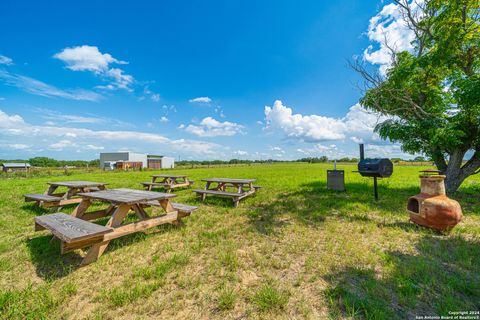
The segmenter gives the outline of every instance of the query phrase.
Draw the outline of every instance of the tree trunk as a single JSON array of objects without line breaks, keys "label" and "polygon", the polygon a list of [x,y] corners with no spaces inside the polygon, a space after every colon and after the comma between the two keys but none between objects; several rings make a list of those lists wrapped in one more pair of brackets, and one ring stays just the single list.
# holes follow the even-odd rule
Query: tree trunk
[{"label": "tree trunk", "polygon": [[447,175],[445,181],[445,186],[446,192],[449,196],[450,195],[457,191],[460,186],[467,177],[461,174],[459,175],[455,175],[449,174],[451,175]]},{"label": "tree trunk", "polygon": [[456,192],[465,179],[471,175],[475,174],[480,167],[480,160],[479,153],[475,152],[470,160],[469,160],[462,166],[464,156],[467,151],[459,150],[458,149],[451,153],[447,168],[444,173],[446,176],[445,182],[445,186],[447,194],[451,195],[452,193]]}]

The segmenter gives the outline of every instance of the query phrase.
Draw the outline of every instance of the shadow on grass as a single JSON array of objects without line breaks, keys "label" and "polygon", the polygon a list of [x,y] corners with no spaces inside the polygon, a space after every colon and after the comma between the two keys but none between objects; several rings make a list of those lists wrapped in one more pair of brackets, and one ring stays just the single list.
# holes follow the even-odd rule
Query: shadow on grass
[{"label": "shadow on grass", "polygon": [[21,206],[21,210],[22,209],[26,212],[33,213],[31,214],[37,215],[41,215],[46,214],[51,212],[47,209],[40,207],[34,203],[33,202],[31,203],[26,203]]},{"label": "shadow on grass", "polygon": [[[367,185],[367,183],[352,183],[348,184],[346,192],[338,192],[327,189],[325,181],[317,181],[300,185],[300,190],[282,193],[267,203],[262,204],[249,214],[250,223],[261,233],[266,234],[275,233],[277,229],[285,225],[280,216],[287,215],[299,222],[314,227],[318,226],[323,223],[327,216],[334,215],[350,220],[363,221],[371,221],[367,211],[388,209],[394,211],[404,210],[404,202],[399,202],[398,199],[404,193],[405,200],[410,195],[415,194],[415,188],[408,188],[400,190],[390,190],[380,184],[379,189],[380,197],[379,201],[375,201],[373,195],[373,187]],[[393,201],[388,193],[395,193],[394,198],[398,200]]]},{"label": "shadow on grass", "polygon": [[78,267],[82,259],[82,257],[77,253],[73,252],[66,255],[60,255],[60,242],[52,237],[52,235],[46,235],[28,239],[26,242],[27,248],[29,249],[32,263],[35,265],[37,275],[46,280],[54,280],[68,275]]},{"label": "shadow on grass", "polygon": [[231,198],[225,197],[221,197],[209,195],[207,195],[205,199],[205,200],[202,201],[200,197],[195,197],[194,205],[203,205],[201,204],[207,205],[218,206],[228,208],[234,208],[233,202]]},{"label": "shadow on grass", "polygon": [[[249,213],[249,221],[257,231],[263,234],[274,234],[280,228],[287,224],[284,216],[286,215],[298,222],[314,227],[321,225],[328,216],[334,216],[351,221],[376,222],[379,226],[401,228],[407,231],[418,231],[417,227],[409,223],[405,207],[409,197],[419,193],[419,187],[401,187],[393,185],[389,179],[379,180],[379,201],[374,200],[372,179],[365,179],[365,183],[348,183],[346,192],[338,192],[327,189],[325,181],[317,181],[300,185],[299,190],[282,193],[257,207]],[[470,188],[465,188],[455,194],[455,198],[460,199],[465,210],[475,209],[470,204],[478,205],[480,194],[474,194]],[[462,202],[466,197],[470,200]],[[370,214],[374,211],[378,214]],[[477,214],[475,210],[471,212]]]},{"label": "shadow on grass", "polygon": [[414,318],[421,315],[448,315],[448,311],[479,310],[480,304],[480,241],[468,241],[460,237],[442,238],[426,235],[417,242],[416,247],[418,254],[413,255],[395,251],[387,251],[381,257],[380,263],[381,267],[367,268],[349,266],[342,270],[333,272],[325,278],[330,287],[323,292],[329,304],[329,311],[332,318],[346,317],[376,319],[397,319]]},{"label": "shadow on grass", "polygon": [[[60,252],[60,241],[49,234],[29,239],[25,242],[30,254],[32,263],[35,265],[37,275],[46,280],[53,280],[64,277],[79,268],[82,260],[83,256],[79,254],[80,250],[88,251],[88,247],[61,255]],[[105,255],[111,254],[117,250],[130,245],[147,239],[159,233],[168,232],[175,229],[182,228],[182,223],[178,226],[164,224],[147,230],[143,232],[139,232],[131,234],[112,240],[104,254]],[[108,221],[108,217],[94,221],[96,223],[103,225]],[[132,220],[130,216],[126,224]]]},{"label": "shadow on grass", "polygon": [[29,202],[31,203],[26,203],[22,205],[21,209],[22,209],[27,212],[29,212],[35,215],[41,215],[59,212],[62,212],[62,210],[67,209],[66,211],[70,212],[79,204],[70,204],[63,206],[59,209],[56,208],[58,207],[46,208],[40,207],[33,202]]}]

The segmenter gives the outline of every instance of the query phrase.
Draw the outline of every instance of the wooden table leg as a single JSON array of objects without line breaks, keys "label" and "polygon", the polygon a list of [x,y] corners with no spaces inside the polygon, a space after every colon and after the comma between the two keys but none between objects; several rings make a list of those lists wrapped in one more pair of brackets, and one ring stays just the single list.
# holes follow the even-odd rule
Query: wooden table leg
[{"label": "wooden table leg", "polygon": [[237,198],[232,198],[234,207],[238,207],[239,203],[239,199]]},{"label": "wooden table leg", "polygon": [[[206,181],[205,190],[209,190],[211,184],[212,183],[208,181],[207,183]],[[201,201],[204,201],[206,199],[206,195],[205,193],[201,193],[200,195],[201,199]]]},{"label": "wooden table leg", "polygon": [[74,195],[76,194],[76,188],[72,188],[74,187],[70,188],[69,188],[67,192],[64,194],[63,199],[65,200],[69,199]]},{"label": "wooden table leg", "polygon": [[[44,194],[49,195],[53,195],[55,191],[58,187],[59,186],[50,185],[48,189],[44,193]],[[38,207],[42,207],[44,206],[44,202],[42,201],[36,201],[36,205],[40,206]]]},{"label": "wooden table leg", "polygon": [[140,206],[136,204],[137,205],[133,205],[132,207],[135,212],[140,220],[145,220],[149,218],[149,217],[145,210]]},{"label": "wooden table leg", "polygon": [[50,185],[48,189],[45,193],[45,194],[50,195],[52,195],[58,187],[59,186]]},{"label": "wooden table leg", "polygon": [[165,211],[167,213],[174,211],[176,211],[175,210],[171,204],[169,200],[170,199],[161,199],[163,200],[159,200],[159,202],[162,207]]},{"label": "wooden table leg", "polygon": [[[97,260],[101,256],[108,246],[110,241],[105,241],[100,243],[94,244],[89,250],[87,254],[82,261],[81,266],[84,266],[91,263]],[[119,205],[106,225],[108,227],[112,227],[114,228],[119,226],[125,218],[130,210],[131,206],[127,204]]]},{"label": "wooden table leg", "polygon": [[92,203],[90,199],[88,198],[82,198],[81,202],[79,204],[73,211],[71,214],[73,216],[81,219],[91,204]]},{"label": "wooden table leg", "polygon": [[[172,203],[168,200],[170,199],[162,199],[164,200],[159,200],[159,202],[160,204],[167,214],[171,212],[176,211],[171,204]],[[179,216],[174,224],[177,225],[181,222],[181,218]]]}]

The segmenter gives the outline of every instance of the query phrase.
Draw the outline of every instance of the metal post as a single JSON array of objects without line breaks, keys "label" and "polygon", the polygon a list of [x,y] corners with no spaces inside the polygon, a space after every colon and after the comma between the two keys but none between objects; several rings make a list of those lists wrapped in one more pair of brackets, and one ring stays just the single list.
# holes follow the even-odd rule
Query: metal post
[{"label": "metal post", "polygon": [[364,160],[364,145],[363,143],[359,145],[360,149],[360,160]]},{"label": "metal post", "polygon": [[374,189],[375,199],[377,202],[378,198],[378,194],[377,183],[377,178],[375,175],[374,180]]}]

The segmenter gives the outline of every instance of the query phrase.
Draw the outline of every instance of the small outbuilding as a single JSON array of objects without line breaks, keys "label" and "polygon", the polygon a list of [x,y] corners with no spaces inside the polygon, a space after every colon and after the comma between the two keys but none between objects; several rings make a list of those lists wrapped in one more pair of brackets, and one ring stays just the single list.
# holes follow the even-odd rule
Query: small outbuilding
[{"label": "small outbuilding", "polygon": [[174,164],[175,160],[173,157],[169,157],[154,155],[147,155],[147,162],[148,168],[155,169],[170,168],[174,168]]},{"label": "small outbuilding", "polygon": [[28,163],[2,163],[1,166],[2,166],[2,170],[3,172],[22,171],[28,171],[31,167],[32,166]]}]

